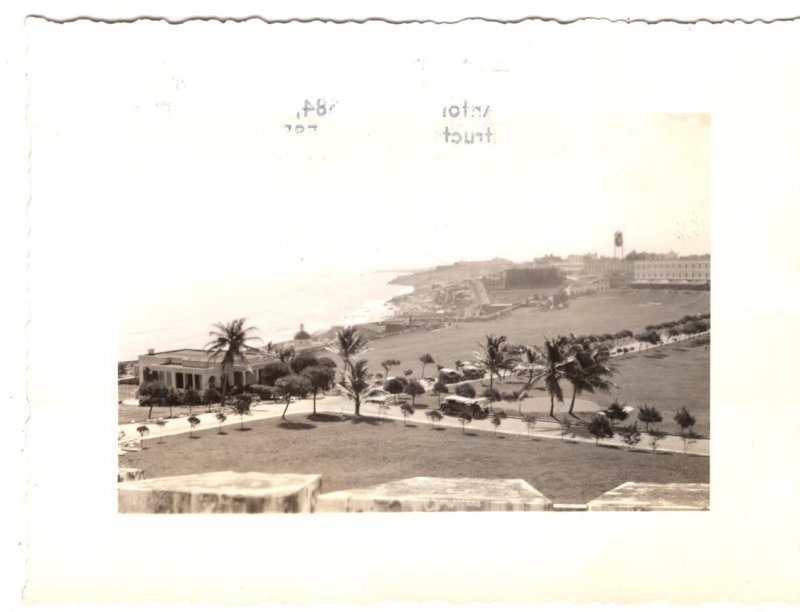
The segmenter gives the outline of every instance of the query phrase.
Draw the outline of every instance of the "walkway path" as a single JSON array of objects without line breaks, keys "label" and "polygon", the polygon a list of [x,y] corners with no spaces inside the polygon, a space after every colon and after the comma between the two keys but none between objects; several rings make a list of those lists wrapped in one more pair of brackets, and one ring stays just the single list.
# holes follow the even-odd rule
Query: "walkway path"
[{"label": "walkway path", "polygon": [[[486,432],[486,435],[501,435],[505,436],[561,439],[560,425],[543,416],[530,431],[520,418],[505,418],[496,431],[489,418],[464,425],[465,430]],[[239,427],[243,423],[245,427],[251,422],[281,417],[285,403],[261,402],[251,407],[251,414],[242,418],[229,412],[224,427],[231,428]],[[166,420],[166,425],[161,427],[153,423],[147,424],[149,431],[148,438],[182,434],[188,436],[191,428],[186,418]],[[317,399],[317,411],[333,414],[353,415],[353,404],[349,401],[335,395]],[[369,403],[362,406],[361,415],[403,421],[399,408],[395,406],[382,413],[376,404]],[[286,417],[298,417],[312,412],[312,400],[299,400],[290,404]],[[679,436],[666,436],[658,445],[658,451],[684,452],[683,441]],[[196,413],[201,422],[196,427],[196,431],[218,428],[219,424],[214,413]],[[709,439],[697,439],[689,448],[687,454],[709,456]],[[120,425],[119,430],[125,433],[124,440],[129,441],[141,438],[136,430],[140,423]],[[430,424],[422,408],[408,418],[407,422]],[[456,417],[445,417],[436,426],[462,428],[461,422]],[[579,443],[595,444],[594,439],[568,433],[564,439]],[[650,450],[649,437],[643,432],[641,441],[635,448]],[[601,443],[610,446],[625,446],[617,437]]]}]

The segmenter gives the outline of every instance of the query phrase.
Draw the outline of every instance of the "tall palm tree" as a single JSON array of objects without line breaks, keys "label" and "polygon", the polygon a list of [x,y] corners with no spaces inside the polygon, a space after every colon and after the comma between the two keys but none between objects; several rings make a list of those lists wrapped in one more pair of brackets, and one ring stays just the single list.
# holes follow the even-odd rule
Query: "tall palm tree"
[{"label": "tall palm tree", "polygon": [[571,359],[569,338],[562,336],[558,336],[553,339],[545,339],[544,348],[541,352],[544,359],[544,368],[534,377],[534,381],[543,380],[551,401],[549,417],[554,418],[554,400],[558,399],[559,403],[563,403],[563,391],[560,385],[560,380],[566,377],[567,368]]},{"label": "tall palm tree", "polygon": [[610,353],[607,346],[600,344],[595,344],[585,338],[582,342],[573,344],[571,351],[574,358],[567,365],[565,378],[573,385],[573,394],[568,414],[572,416],[576,396],[582,392],[607,391],[612,387],[616,386],[610,379],[616,372],[616,367],[609,363]]},{"label": "tall palm tree", "polygon": [[209,334],[213,339],[206,345],[205,349],[209,354],[209,362],[220,354],[224,355],[221,362],[222,374],[221,406],[225,406],[225,396],[227,388],[228,376],[237,361],[249,366],[246,356],[246,352],[257,349],[247,343],[254,341],[261,341],[259,337],[248,335],[258,329],[252,326],[245,328],[245,318],[232,320],[226,324],[216,323]]},{"label": "tall palm tree", "polygon": [[493,380],[495,375],[500,375],[500,371],[507,369],[513,366],[514,361],[507,351],[507,337],[502,335],[498,336],[490,334],[486,334],[486,345],[479,344],[481,352],[475,354],[481,364],[490,372],[490,397],[493,397]]},{"label": "tall palm tree", "polygon": [[361,359],[352,364],[350,370],[346,372],[342,383],[335,385],[341,394],[354,402],[354,412],[355,416],[360,416],[360,409],[362,402],[370,397],[378,394],[382,394],[383,390],[381,384],[370,384],[367,365],[367,360]]},{"label": "tall palm tree", "polygon": [[346,383],[348,366],[353,371],[352,357],[365,350],[367,346],[368,342],[366,338],[358,332],[357,328],[352,326],[348,326],[337,331],[337,335],[335,345],[330,350],[338,354],[343,362],[342,381]]},{"label": "tall palm tree", "polygon": [[525,346],[521,352],[523,366],[528,375],[528,379],[524,387],[526,391],[531,389],[534,378],[539,370],[543,368],[543,359],[541,354],[535,347]]}]

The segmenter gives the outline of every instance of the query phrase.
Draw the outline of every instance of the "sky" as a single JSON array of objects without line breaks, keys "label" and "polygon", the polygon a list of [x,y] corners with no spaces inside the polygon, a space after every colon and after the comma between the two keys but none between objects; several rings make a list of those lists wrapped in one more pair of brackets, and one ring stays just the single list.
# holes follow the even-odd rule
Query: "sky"
[{"label": "sky", "polygon": [[[219,275],[246,278],[295,274],[304,270],[407,269],[497,257],[523,262],[545,253],[612,255],[614,231],[624,231],[626,250],[670,251],[686,254],[710,252],[709,228],[711,123],[709,114],[647,112],[581,99],[591,85],[545,69],[525,55],[533,50],[498,44],[481,56],[467,36],[454,36],[449,47],[423,29],[415,46],[380,45],[380,54],[365,53],[381,39],[380,29],[320,31],[326,53],[312,53],[279,27],[266,37],[238,37],[221,27],[218,37],[198,45],[198,33],[186,26],[169,38],[152,33],[149,46],[136,45],[135,28],[95,30],[85,45],[51,46],[57,53],[33,50],[32,68],[38,75],[32,94],[32,113],[39,123],[34,133],[34,171],[48,178],[40,196],[70,201],[78,216],[90,216],[112,234],[109,246],[146,276],[153,289],[193,285]],[[467,145],[445,142],[444,131],[492,133],[492,142]],[[451,108],[466,103],[482,107],[475,118],[452,117]],[[561,79],[558,95],[541,87],[547,80]],[[312,117],[296,119],[309,99]],[[325,116],[316,116],[318,99],[325,102]],[[296,134],[297,123],[318,126]],[[355,44],[337,46],[344,34]]]}]

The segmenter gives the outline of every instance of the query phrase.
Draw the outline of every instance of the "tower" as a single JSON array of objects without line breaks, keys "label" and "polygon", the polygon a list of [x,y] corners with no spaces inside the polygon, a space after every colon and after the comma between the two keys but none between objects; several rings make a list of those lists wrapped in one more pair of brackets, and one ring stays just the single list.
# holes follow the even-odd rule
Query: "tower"
[{"label": "tower", "polygon": [[616,231],[614,234],[614,258],[624,259],[623,235],[622,231]]}]

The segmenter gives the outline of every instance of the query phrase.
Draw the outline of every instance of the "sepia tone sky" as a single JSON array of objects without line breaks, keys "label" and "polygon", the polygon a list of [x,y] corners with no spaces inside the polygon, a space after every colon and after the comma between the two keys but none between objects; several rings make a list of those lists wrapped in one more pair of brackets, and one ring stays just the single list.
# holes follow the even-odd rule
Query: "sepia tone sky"
[{"label": "sepia tone sky", "polygon": [[[481,56],[459,35],[447,51],[440,51],[441,36],[419,35],[416,46],[384,47],[379,58],[364,54],[359,46],[336,47],[342,36],[354,36],[365,46],[377,43],[380,27],[348,32],[319,29],[331,44],[325,54],[307,55],[285,30],[276,29],[271,37],[237,37],[223,27],[213,44],[197,44],[197,34],[190,26],[167,38],[156,35],[148,49],[132,46],[134,28],[93,32],[92,44],[70,46],[58,54],[31,53],[37,83],[32,92],[34,174],[47,178],[42,199],[69,201],[77,215],[90,216],[113,233],[120,258],[136,246],[135,267],[156,271],[151,280],[157,287],[196,283],[214,275],[284,274],[306,269],[405,269],[496,257],[522,261],[544,254],[613,253],[613,231],[624,231],[626,250],[675,251],[681,254],[709,253],[710,115],[622,111],[582,99],[582,80],[544,71],[510,43]],[[492,133],[492,143],[461,145],[444,142],[444,131]],[[465,103],[482,107],[477,117],[443,117],[449,108]],[[296,120],[308,98],[316,109],[317,98],[325,100],[325,115]],[[297,134],[284,126],[314,123],[318,130]],[[242,56],[271,58],[256,72]],[[559,102],[548,99],[547,81],[560,85]],[[284,54],[292,54],[292,62],[279,61]]]}]

